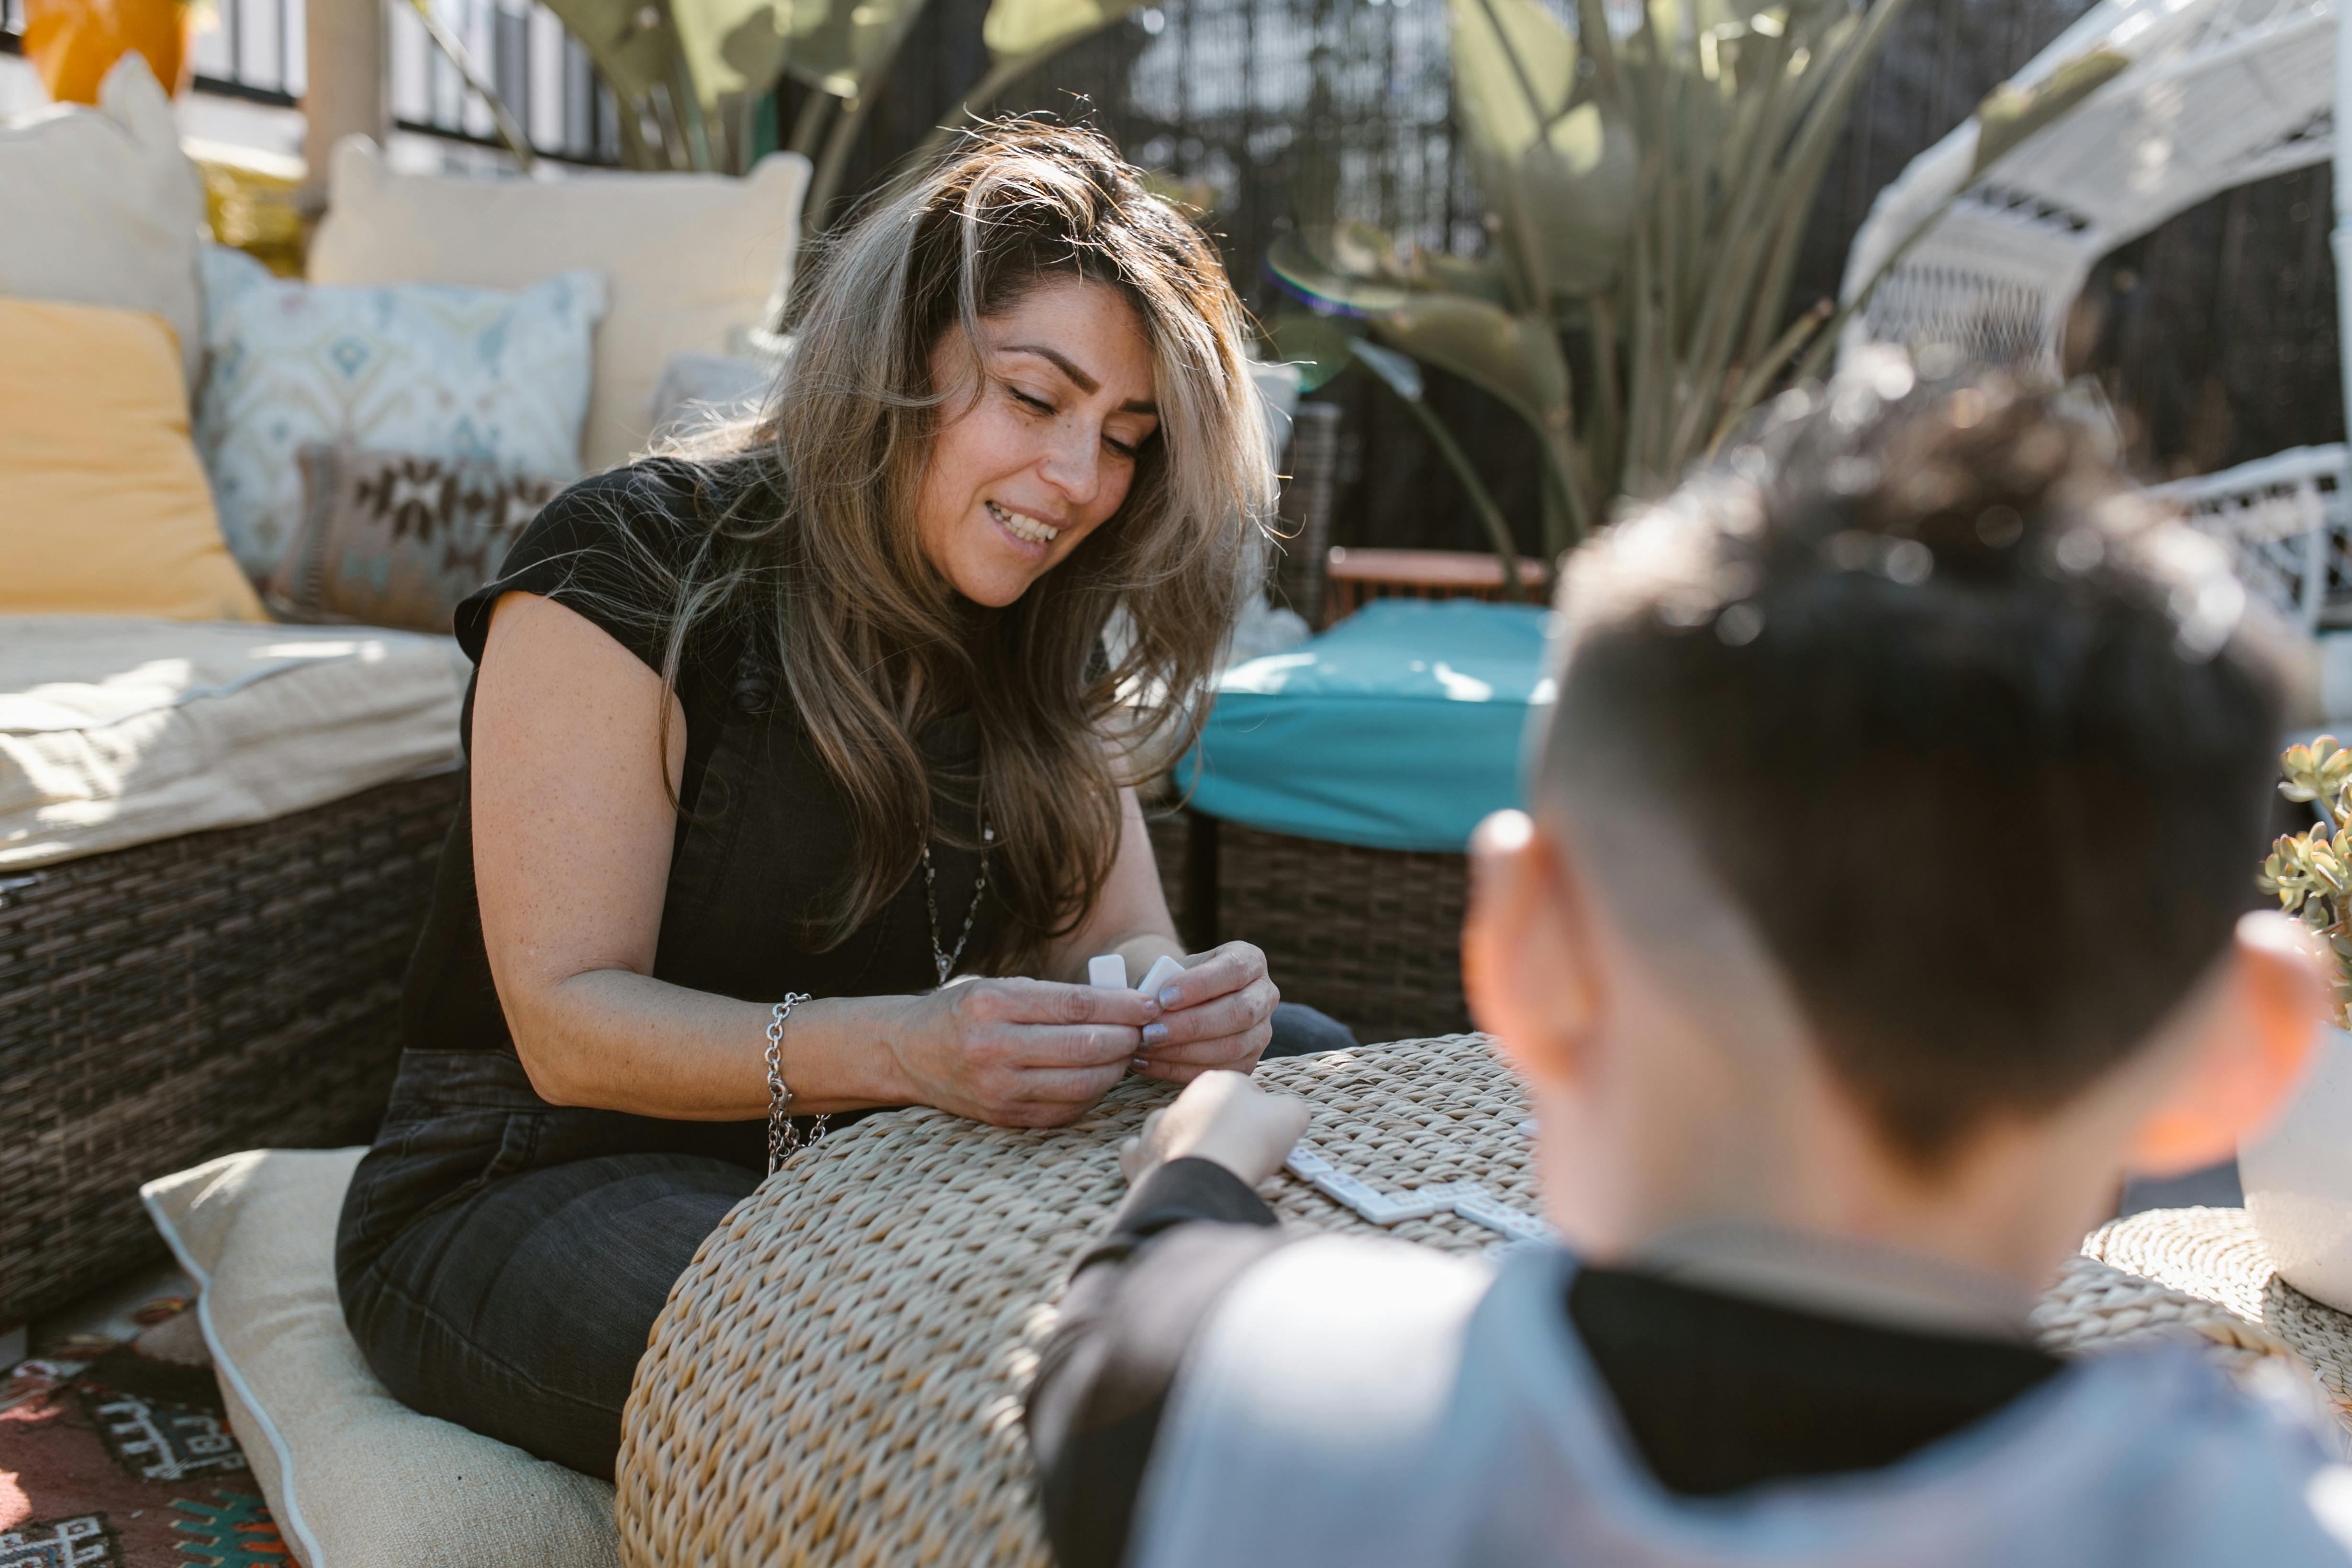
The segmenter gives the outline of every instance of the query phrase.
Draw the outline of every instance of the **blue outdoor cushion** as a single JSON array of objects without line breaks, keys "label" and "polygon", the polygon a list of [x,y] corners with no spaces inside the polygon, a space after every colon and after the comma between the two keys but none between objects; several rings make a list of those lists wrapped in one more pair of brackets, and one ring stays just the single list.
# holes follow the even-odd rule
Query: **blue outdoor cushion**
[{"label": "blue outdoor cushion", "polygon": [[1294,649],[1239,664],[1223,673],[1202,741],[1177,771],[1196,810],[1279,833],[1386,849],[1462,852],[1475,824],[1489,812],[1522,803],[1521,747],[1529,709],[1553,699],[1542,660],[1547,612],[1538,608],[1465,601],[1429,601],[1376,600],[1328,632]]}]

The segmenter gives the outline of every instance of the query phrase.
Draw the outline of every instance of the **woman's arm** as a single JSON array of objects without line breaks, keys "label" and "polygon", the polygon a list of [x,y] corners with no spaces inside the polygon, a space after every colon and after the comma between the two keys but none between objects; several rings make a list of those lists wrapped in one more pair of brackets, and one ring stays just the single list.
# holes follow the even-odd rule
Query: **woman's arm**
[{"label": "woman's arm", "polygon": [[1177,957],[1187,968],[1152,998],[1162,1010],[1143,1028],[1137,1070],[1145,1075],[1181,1084],[1214,1069],[1250,1071],[1271,1039],[1270,1019],[1279,998],[1260,949],[1245,942],[1230,942],[1199,955],[1186,955],[1174,931],[1136,790],[1121,789],[1121,838],[1112,872],[1090,913],[1067,937],[1048,946],[1043,956],[1047,977],[1083,981],[1089,956],[1115,952],[1124,956],[1131,981],[1140,980],[1160,956]]},{"label": "woman's arm", "polygon": [[[551,1102],[680,1120],[757,1120],[769,1107],[764,1053],[770,1007],[686,989],[652,977],[676,821],[671,798],[682,773],[686,737],[683,707],[669,697],[667,758],[662,754],[662,683],[642,662],[583,617],[554,601],[515,591],[499,600],[482,657],[473,711],[470,798],[478,894],[490,969],[518,1053],[537,1092]],[[1118,1080],[1159,1007],[1141,996],[1030,980],[983,980],[922,996],[823,999],[796,1007],[785,1030],[781,1061],[796,1113],[920,1103],[1000,1124],[1051,1125],[1075,1119]]]}]

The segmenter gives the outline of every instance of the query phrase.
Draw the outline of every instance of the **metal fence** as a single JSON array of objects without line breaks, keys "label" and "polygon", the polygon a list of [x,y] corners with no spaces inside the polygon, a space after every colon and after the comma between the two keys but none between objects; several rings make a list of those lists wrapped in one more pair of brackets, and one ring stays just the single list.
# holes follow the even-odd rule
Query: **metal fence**
[{"label": "metal fence", "polygon": [[[433,0],[438,16],[457,35],[541,155],[581,163],[614,163],[618,158],[618,119],[610,96],[596,79],[587,54],[543,5],[516,5],[499,0]],[[306,86],[303,0],[215,0],[213,18],[194,35],[192,63],[194,90],[279,107],[296,108]],[[466,88],[456,68],[433,44],[421,20],[406,0],[387,0],[390,105],[396,127],[406,131],[498,146],[490,112]],[[23,0],[0,0],[0,40],[13,48],[23,31]]]}]

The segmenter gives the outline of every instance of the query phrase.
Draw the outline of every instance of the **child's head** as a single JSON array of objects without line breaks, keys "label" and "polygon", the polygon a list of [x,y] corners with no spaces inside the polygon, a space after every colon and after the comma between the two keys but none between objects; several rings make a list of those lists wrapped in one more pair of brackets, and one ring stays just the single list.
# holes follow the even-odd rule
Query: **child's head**
[{"label": "child's head", "polygon": [[2011,1169],[2053,1161],[2096,1183],[2132,1147],[2174,1164],[2220,1155],[2293,1076],[2316,1001],[2312,964],[2279,916],[2241,922],[2263,850],[2283,710],[2278,659],[2217,547],[2168,519],[2117,476],[2087,428],[2005,377],[1924,385],[1898,357],[1864,362],[1819,392],[1789,392],[1717,464],[1580,550],[1563,573],[1555,706],[1525,818],[1489,825],[1466,953],[1474,1004],[1512,1047],[1544,1105],[1554,1197],[1573,1234],[1601,1249],[1726,1204],[1820,1222],[1966,1183],[1993,1148]]}]

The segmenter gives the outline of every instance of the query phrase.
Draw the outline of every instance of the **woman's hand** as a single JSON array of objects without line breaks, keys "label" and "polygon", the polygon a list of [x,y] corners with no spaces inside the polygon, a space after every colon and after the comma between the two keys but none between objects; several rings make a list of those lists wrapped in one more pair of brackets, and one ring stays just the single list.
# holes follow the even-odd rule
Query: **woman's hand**
[{"label": "woman's hand", "polygon": [[1220,1070],[1250,1072],[1270,1041],[1270,1020],[1280,994],[1267,975],[1264,952],[1249,943],[1235,941],[1183,959],[1187,968],[1150,999],[1159,1004],[1159,1017],[1143,1027],[1137,1069],[1143,1075],[1175,1083],[1189,1083],[1204,1073]]},{"label": "woman's hand", "polygon": [[1238,1072],[1205,1069],[1171,1104],[1151,1113],[1138,1134],[1120,1145],[1120,1165],[1130,1184],[1138,1183],[1161,1162],[1189,1156],[1211,1159],[1253,1185],[1279,1168],[1309,1122],[1306,1103],[1293,1096],[1269,1093]]},{"label": "woman's hand", "polygon": [[1141,1028],[1160,1011],[1139,993],[1021,978],[993,978],[965,981],[917,999],[917,1026],[888,1040],[905,1085],[904,1099],[996,1125],[1033,1127],[1064,1125],[1083,1114],[1119,1081],[1141,1045]]}]

